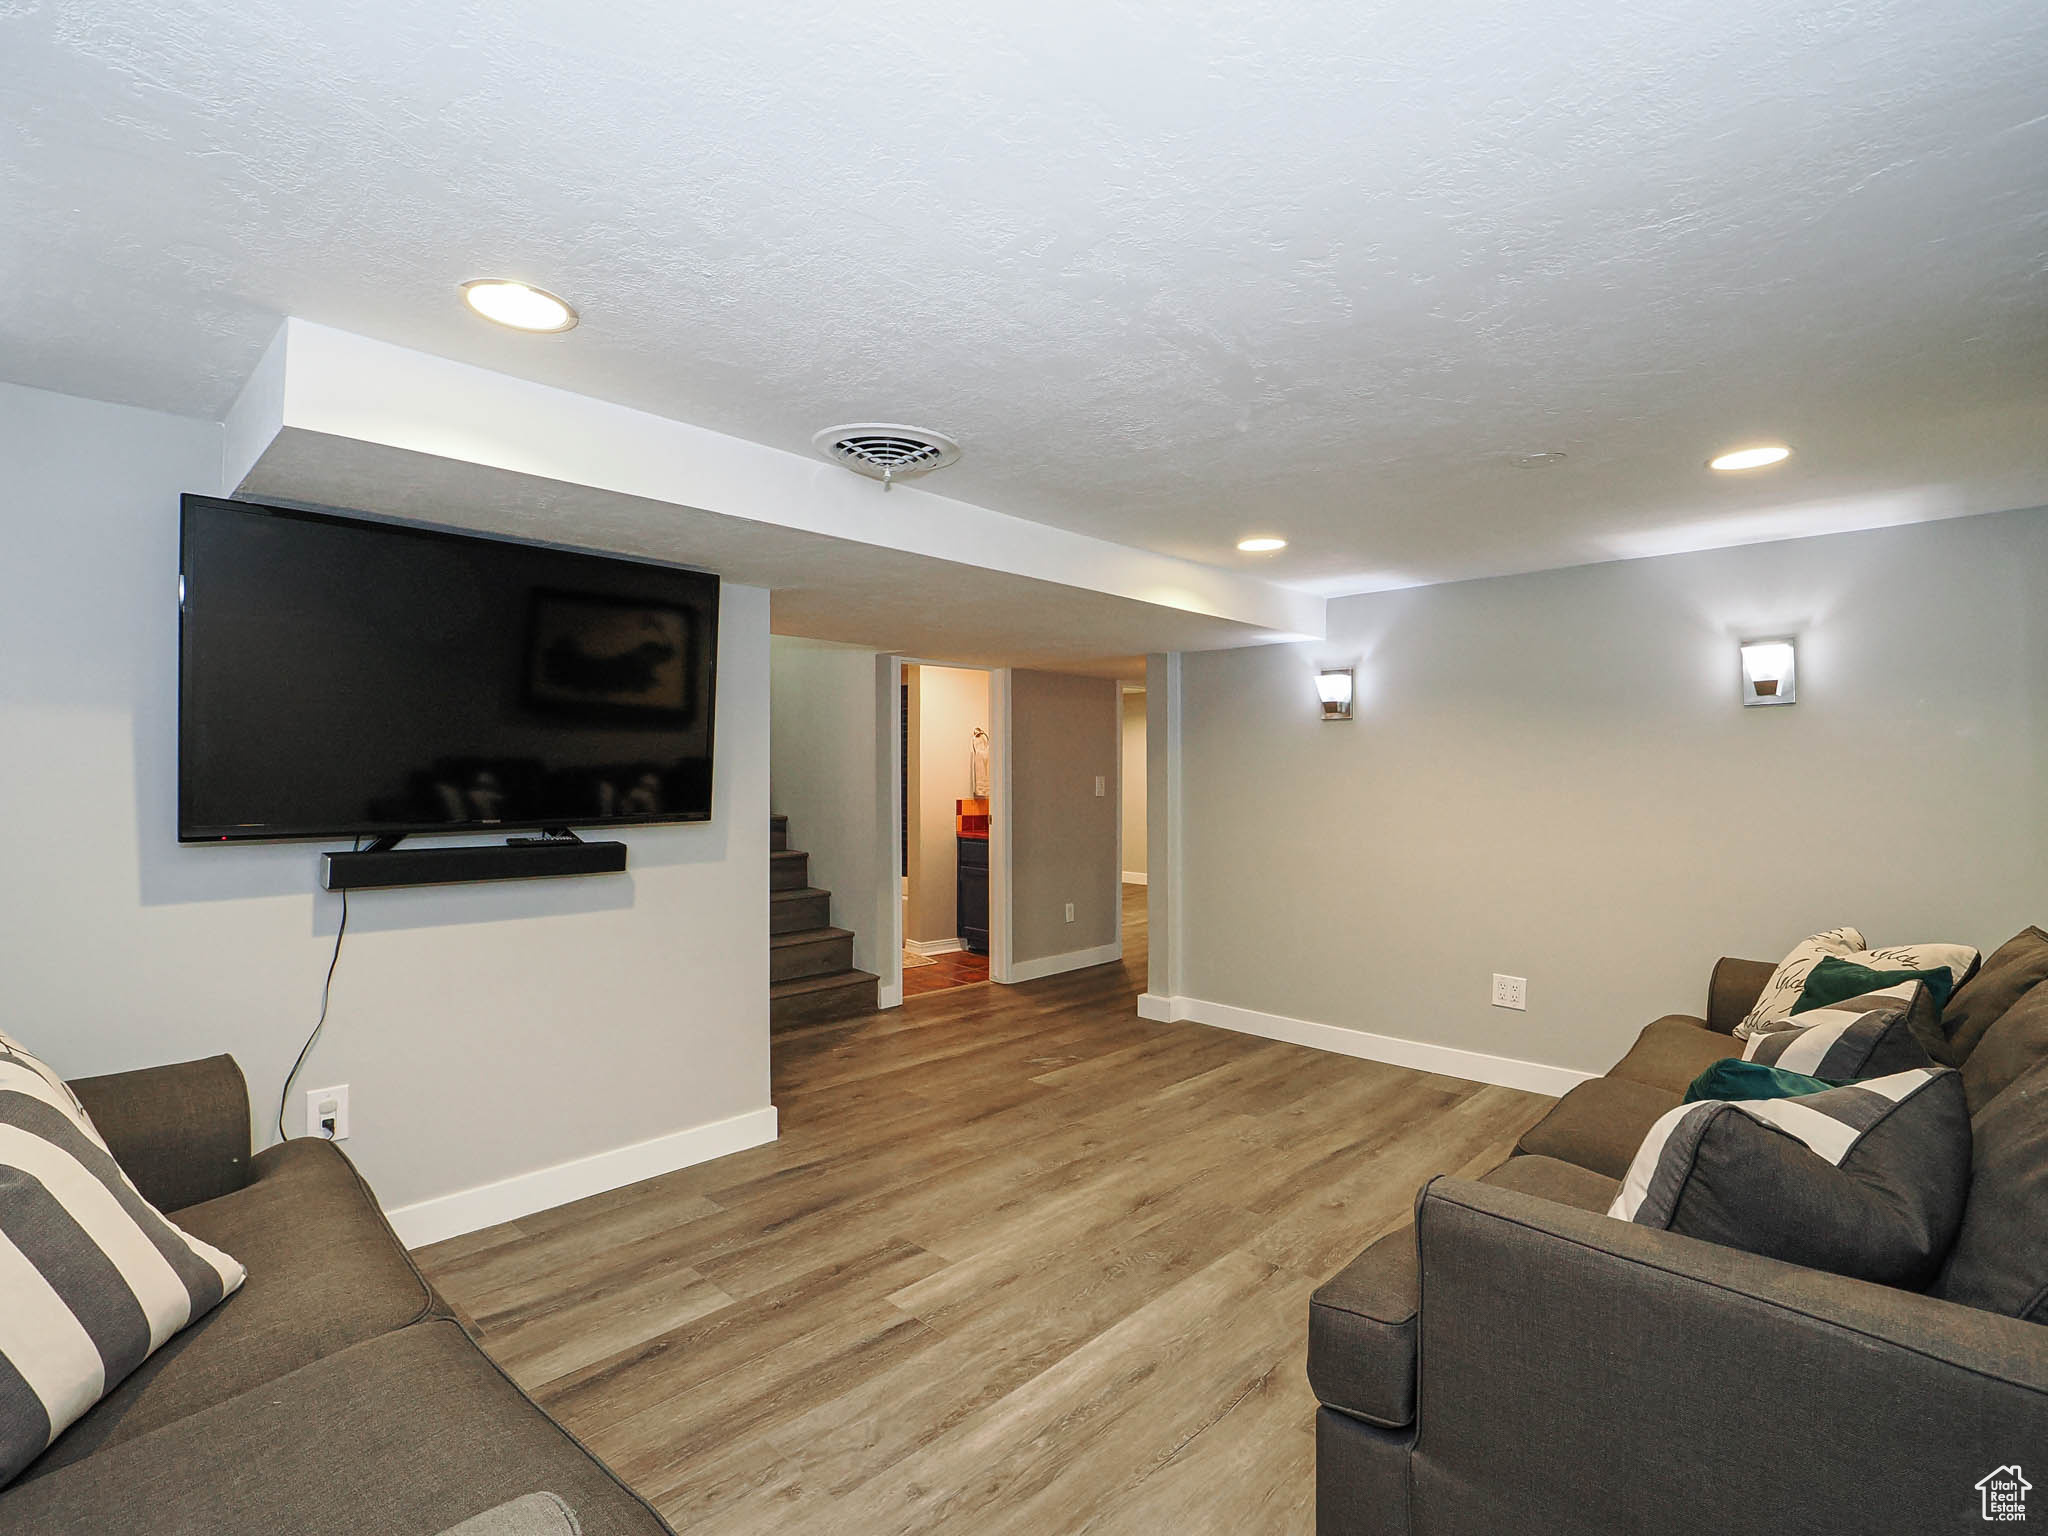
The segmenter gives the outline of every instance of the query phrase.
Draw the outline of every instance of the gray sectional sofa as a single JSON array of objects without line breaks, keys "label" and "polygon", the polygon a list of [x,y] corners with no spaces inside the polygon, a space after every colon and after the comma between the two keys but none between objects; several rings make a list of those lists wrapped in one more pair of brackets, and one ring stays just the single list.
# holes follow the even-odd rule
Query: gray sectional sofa
[{"label": "gray sectional sofa", "polygon": [[671,1528],[530,1400],[475,1347],[412,1263],[351,1163],[332,1143],[302,1138],[250,1155],[250,1109],[242,1074],[227,1056],[72,1083],[122,1167],[147,1197],[185,1229],[244,1261],[249,1275],[243,1288],[162,1348],[0,1493],[0,1529],[14,1536],[147,1532],[154,1536],[434,1536],[459,1525],[468,1534],[579,1528],[584,1536],[658,1536]]},{"label": "gray sectional sofa", "polygon": [[[1606,1076],[1575,1087],[1523,1140],[1517,1154],[1479,1181],[1438,1178],[1421,1190],[1413,1225],[1380,1239],[1316,1293],[1310,1309],[1309,1375],[1317,1397],[1318,1536],[1592,1536],[1960,1532],[1982,1528],[1980,1480],[2020,1463],[2035,1477],[2048,1512],[2048,1288],[2009,1314],[1803,1268],[1604,1215],[1643,1136],[1701,1070],[1741,1048],[1729,1037],[1773,973],[1771,964],[1728,959],[1713,971],[1706,1015],[1658,1019]],[[1995,956],[1978,981],[1955,994],[1952,1045],[1974,1116],[1977,1164],[1959,1246],[2039,1279],[2048,1250],[2048,982],[2014,1008],[2015,976],[1994,977]],[[2032,929],[2013,944],[2035,943],[2037,972],[2048,935]]]}]

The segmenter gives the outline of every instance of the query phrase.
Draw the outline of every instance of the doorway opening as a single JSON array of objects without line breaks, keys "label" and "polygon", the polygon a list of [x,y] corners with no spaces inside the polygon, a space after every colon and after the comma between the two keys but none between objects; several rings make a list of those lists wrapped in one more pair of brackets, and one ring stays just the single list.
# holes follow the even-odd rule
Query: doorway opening
[{"label": "doorway opening", "polygon": [[983,669],[909,663],[903,665],[899,848],[901,859],[902,992],[907,997],[985,982],[989,979],[990,917],[990,844],[994,791],[991,763],[993,704],[992,674]]}]

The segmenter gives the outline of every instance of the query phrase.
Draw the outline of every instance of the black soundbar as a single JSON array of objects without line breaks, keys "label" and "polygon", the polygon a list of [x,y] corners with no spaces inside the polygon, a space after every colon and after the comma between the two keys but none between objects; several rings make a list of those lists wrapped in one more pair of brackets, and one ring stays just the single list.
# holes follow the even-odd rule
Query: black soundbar
[{"label": "black soundbar", "polygon": [[623,872],[627,866],[627,845],[617,841],[597,842],[549,838],[504,845],[384,848],[329,853],[323,856],[322,883],[327,890],[347,890]]}]

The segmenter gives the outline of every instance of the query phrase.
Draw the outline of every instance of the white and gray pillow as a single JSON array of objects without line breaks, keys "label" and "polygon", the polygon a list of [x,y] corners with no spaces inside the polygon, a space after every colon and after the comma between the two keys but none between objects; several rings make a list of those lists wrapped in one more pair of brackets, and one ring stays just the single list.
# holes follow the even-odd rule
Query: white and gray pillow
[{"label": "white and gray pillow", "polygon": [[237,1261],[181,1231],[146,1202],[119,1168],[85,1112],[58,1075],[0,1033],[0,1486],[13,1477],[160,1346],[243,1284],[246,1272]]},{"label": "white and gray pillow", "polygon": [[1897,1286],[1922,1287],[1935,1277],[1961,1222],[1971,1174],[1971,1133],[1960,1077],[1950,1069],[1930,1066],[1798,1097],[1748,1101],[1707,1100],[1681,1105],[1656,1121],[1634,1159],[1609,1215],[1833,1273]]},{"label": "white and gray pillow", "polygon": [[1783,1027],[1799,1000],[1812,970],[1823,959],[1834,956],[1877,971],[1923,971],[1946,966],[1957,987],[1975,973],[1980,961],[1979,951],[1968,945],[1936,943],[1900,945],[1869,950],[1859,929],[1846,926],[1814,934],[1801,941],[1777,967],[1752,1010],[1732,1031],[1737,1039]]},{"label": "white and gray pillow", "polygon": [[1743,1042],[1742,1059],[1838,1083],[1888,1075],[1935,1064],[1925,1041],[1940,1038],[1940,1012],[1926,983],[1915,980],[1890,986],[1790,1017],[1787,1028],[1752,1034]]}]

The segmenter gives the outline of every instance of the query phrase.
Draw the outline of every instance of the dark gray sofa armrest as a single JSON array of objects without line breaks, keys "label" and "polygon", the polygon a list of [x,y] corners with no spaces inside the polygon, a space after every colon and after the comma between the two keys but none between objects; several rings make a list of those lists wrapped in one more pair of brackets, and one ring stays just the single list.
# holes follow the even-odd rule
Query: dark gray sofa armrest
[{"label": "dark gray sofa armrest", "polygon": [[1421,1295],[1418,1434],[1412,1481],[1416,1531],[1505,1530],[1693,1536],[1834,1530],[1958,1531],[1980,1528],[1978,1480],[2048,1443],[2048,1329],[2032,1323],[1790,1265],[1474,1182],[1435,1179],[1418,1202]]},{"label": "dark gray sofa armrest", "polygon": [[1708,1028],[1730,1034],[1755,1006],[1777,968],[1773,962],[1723,957],[1716,964],[1710,977],[1707,1018]]},{"label": "dark gray sofa armrest", "polygon": [[231,1055],[222,1055],[201,1060],[71,1081],[72,1087],[118,1162],[146,1199],[164,1211],[173,1211],[241,1189],[247,1184],[251,1146],[250,1106],[244,1077]]}]

